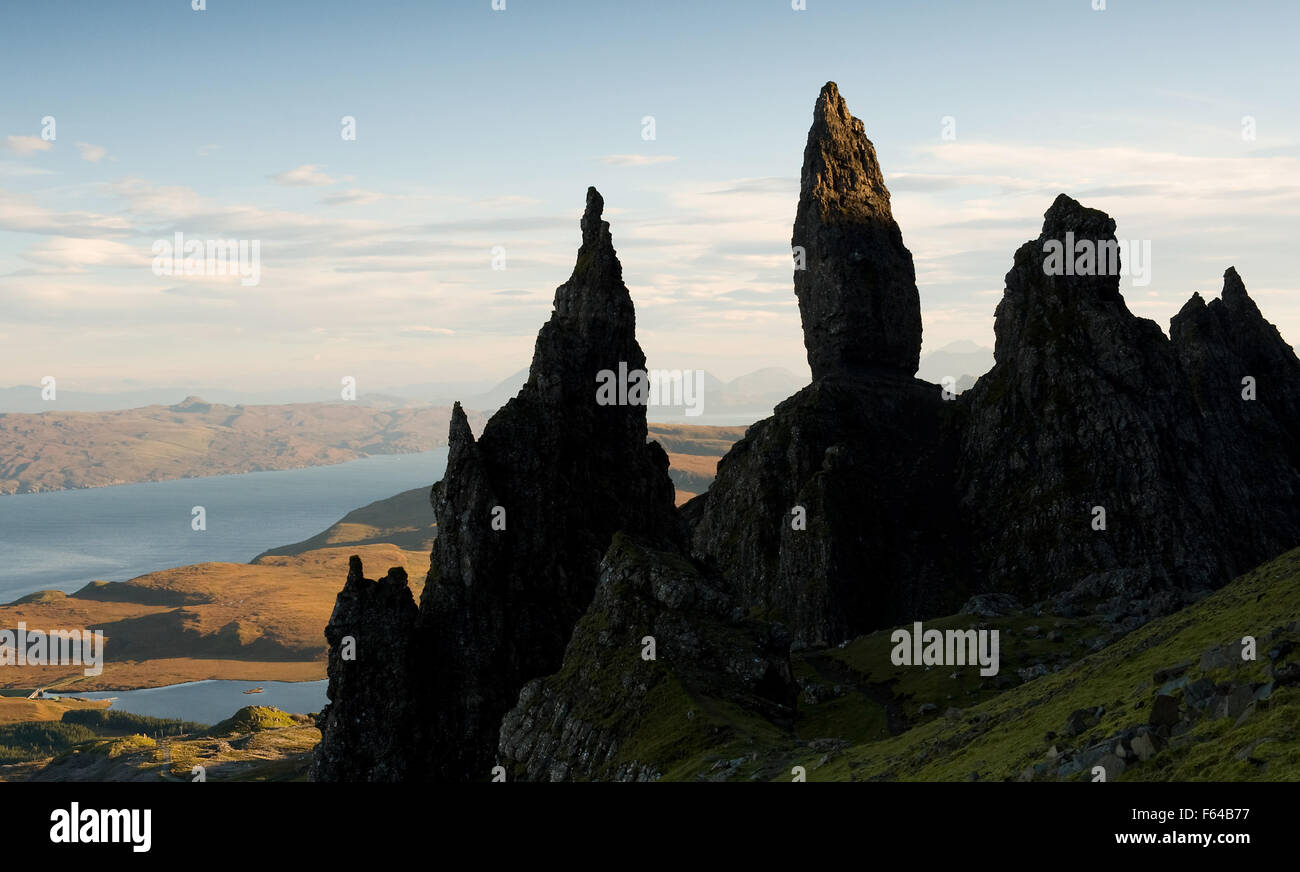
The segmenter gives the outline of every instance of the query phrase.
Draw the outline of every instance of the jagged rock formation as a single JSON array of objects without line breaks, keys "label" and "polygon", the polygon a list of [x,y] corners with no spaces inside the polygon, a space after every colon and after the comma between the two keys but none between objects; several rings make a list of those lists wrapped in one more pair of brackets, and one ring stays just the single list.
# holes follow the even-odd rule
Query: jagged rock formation
[{"label": "jagged rock formation", "polygon": [[774,611],[804,643],[826,644],[934,609],[968,587],[959,557],[964,536],[951,495],[956,449],[953,413],[937,386],[915,379],[921,344],[919,302],[911,256],[893,219],[881,171],[861,121],[851,116],[834,83],[827,83],[818,98],[805,152],[793,243],[806,248],[807,268],[793,273],[814,382],[777,408],[773,417],[755,424],[720,464],[714,486],[685,511],[694,523],[693,548],[699,557],[725,574],[745,605]]},{"label": "jagged rock formation", "polygon": [[[1207,304],[1195,295],[1164,333],[1126,308],[1115,267],[1069,274],[1049,268],[1048,243],[1074,238],[1100,247],[1115,243],[1113,219],[1062,194],[1047,211],[1041,235],[1017,250],[996,315],[996,365],[960,397],[915,378],[922,330],[912,261],[898,230],[872,145],[830,82],[818,100],[807,146],[793,240],[808,260],[794,279],[814,381],[753,427],[721,461],[712,489],[675,512],[664,451],[646,443],[645,407],[596,404],[596,373],[643,368],[631,304],[594,189],[589,192],[577,265],[538,338],[529,382],[474,438],[459,406],[453,411],[448,472],[432,493],[439,530],[418,614],[392,581],[365,582],[356,563],[330,625],[331,698],[314,775],[319,778],[485,779],[498,761],[517,779],[648,779],[698,773],[704,750],[738,752],[786,737],[794,698],[787,640],[823,647],[878,628],[952,613],[972,594],[979,603],[1048,601],[1069,606],[1103,598],[1108,621],[1125,630],[1300,543],[1300,361],[1250,300],[1235,270],[1227,270],[1222,298]],[[337,648],[350,633],[368,660],[343,661]],[[641,659],[645,637],[655,638],[657,659]]]},{"label": "jagged rock formation", "polygon": [[[995,367],[959,400],[968,417],[964,427],[958,485],[964,523],[971,532],[972,566],[986,587],[1037,599],[1081,581],[1102,595],[1124,595],[1150,614],[1162,613],[1178,602],[1163,590],[1217,586],[1300,541],[1300,477],[1293,454],[1300,362],[1247,296],[1233,269],[1225,275],[1224,299],[1198,309],[1199,295],[1172,321],[1170,341],[1154,322],[1130,314],[1119,291],[1119,275],[1048,275],[1045,262],[1048,240],[1091,240],[1099,246],[1115,241],[1114,220],[1061,194],[1046,213],[1042,235],[1018,249],[996,317]],[[1268,384],[1268,400],[1243,400],[1241,379],[1252,374]],[[1105,510],[1105,530],[1096,529],[1100,508]],[[1143,605],[1154,592],[1157,603]]]},{"label": "jagged rock formation", "polygon": [[[436,780],[487,779],[494,764],[500,722],[527,680],[556,671],[573,628],[593,598],[601,559],[615,532],[622,530],[658,547],[677,548],[683,542],[664,451],[648,442],[644,405],[597,404],[597,375],[603,370],[644,370],[646,359],[635,338],[635,316],[597,190],[591,188],[581,225],[582,242],[571,278],[556,290],[553,314],[539,334],[528,381],[517,396],[490,418],[477,442],[459,405],[452,411],[447,472],[431,493],[439,530],[412,640],[412,686],[385,686],[380,690],[411,701],[416,727],[378,742],[395,750],[388,770]],[[370,765],[316,771],[319,778],[365,779],[374,775]],[[327,724],[324,746],[333,741]]]}]

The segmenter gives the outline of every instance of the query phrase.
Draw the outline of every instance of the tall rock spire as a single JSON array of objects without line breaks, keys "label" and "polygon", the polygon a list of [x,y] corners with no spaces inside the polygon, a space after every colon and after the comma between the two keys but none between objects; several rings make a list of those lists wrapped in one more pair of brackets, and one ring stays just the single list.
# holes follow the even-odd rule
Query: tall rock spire
[{"label": "tall rock spire", "polygon": [[922,327],[913,261],[891,212],[890,200],[872,143],[866,137],[862,121],[851,115],[834,82],[828,82],[819,94],[805,151],[792,245],[803,252],[806,269],[796,268],[794,282],[813,379],[828,375],[872,371],[913,376],[918,368]]},{"label": "tall rock spire", "polygon": [[[501,722],[527,681],[557,671],[575,624],[593,600],[602,556],[619,530],[655,546],[684,548],[665,451],[647,440],[645,405],[601,405],[597,389],[600,373],[643,370],[646,359],[635,337],[635,313],[612,242],[600,194],[591,187],[581,223],[582,242],[571,277],[555,291],[553,314],[538,334],[528,382],[488,423],[476,441],[458,404],[452,412],[447,473],[431,493],[438,529],[412,639],[357,640],[358,647],[381,645],[409,654],[402,672],[375,670],[365,699],[391,694],[408,702],[402,719],[392,719],[399,736],[378,723],[370,737],[359,739],[349,731],[354,705],[334,698],[332,716],[324,723],[322,747],[336,749],[335,733],[360,743],[354,769],[337,753],[314,771],[318,779],[358,780],[383,772],[419,780],[488,780],[495,763]],[[392,621],[375,621],[351,605],[342,615],[358,627],[397,625]],[[394,674],[406,677],[407,685],[385,681]],[[349,673],[348,688],[364,685]],[[337,620],[336,638],[348,630]],[[331,645],[331,677],[337,668]]]}]

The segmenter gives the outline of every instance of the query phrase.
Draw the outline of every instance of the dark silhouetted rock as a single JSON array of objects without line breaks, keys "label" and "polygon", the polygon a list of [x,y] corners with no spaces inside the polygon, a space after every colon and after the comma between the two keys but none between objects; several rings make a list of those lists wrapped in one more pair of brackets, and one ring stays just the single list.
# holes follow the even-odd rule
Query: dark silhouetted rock
[{"label": "dark silhouetted rock", "polygon": [[[1170,336],[1130,312],[1121,293],[1115,220],[1062,194],[1047,209],[1040,235],[1017,249],[995,317],[995,365],[957,398],[915,377],[922,333],[913,265],[893,216],[874,149],[830,82],[819,97],[805,155],[793,240],[808,260],[794,278],[813,381],[748,430],[721,461],[711,489],[675,512],[665,453],[646,441],[645,407],[596,403],[597,374],[644,368],[632,306],[596,192],[590,189],[576,266],[539,335],[528,382],[474,437],[459,406],[453,411],[447,474],[432,492],[439,533],[417,615],[393,578],[366,583],[356,563],[330,623],[330,695],[315,778],[485,779],[498,762],[517,780],[656,779],[704,734],[734,738],[782,724],[795,700],[786,645],[829,646],[866,632],[958,611],[997,614],[1025,602],[1098,615],[1094,649],[1300,543],[1300,362],[1228,269],[1221,298],[1206,304],[1197,294],[1171,322]],[[1254,690],[1202,700],[1202,684],[1180,680],[1189,714],[1169,695],[1157,694],[1149,720],[1160,740],[1185,733],[1204,709],[1247,717]],[[1054,270],[1050,247],[1083,242],[1101,253],[1089,270]],[[1063,778],[1085,771],[1116,745],[1108,741],[1054,767]],[[1298,665],[1275,660],[1266,669],[1277,688],[1297,682]],[[710,720],[693,699],[737,706],[725,723]],[[1066,734],[1087,732],[1101,712],[1073,713]],[[341,661],[338,648],[345,634],[357,635],[358,662]],[[742,771],[746,759],[730,755],[717,763],[718,778]],[[1026,681],[1051,671],[1040,661],[1017,672]],[[657,641],[657,660],[639,657],[647,636]]]},{"label": "dark silhouetted rock", "polygon": [[[411,646],[418,610],[409,589],[405,569],[394,567],[379,581],[365,579],[360,558],[352,555],[347,582],[338,596],[325,635],[329,644],[328,695],[332,702],[324,707],[317,720],[323,736],[314,753],[313,776],[320,781],[400,781],[416,775],[410,767],[414,759],[407,751],[404,738],[417,728],[417,713],[409,698],[393,692],[413,686]],[[350,639],[351,653],[345,651],[344,638]]]}]

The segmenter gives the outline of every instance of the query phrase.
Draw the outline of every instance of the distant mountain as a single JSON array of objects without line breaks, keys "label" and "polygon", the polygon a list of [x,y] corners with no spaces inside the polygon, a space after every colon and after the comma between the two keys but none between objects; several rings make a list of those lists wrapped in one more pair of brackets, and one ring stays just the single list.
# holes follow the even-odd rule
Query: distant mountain
[{"label": "distant mountain", "polygon": [[[920,357],[917,377],[935,384],[941,384],[944,377],[951,377],[956,380],[958,394],[972,385],[976,379],[992,368],[994,362],[993,349],[979,345],[968,340],[958,340]],[[963,376],[971,377],[964,381]]]},{"label": "distant mountain", "polygon": [[[0,413],[85,412],[114,411],[157,405],[168,406],[187,396],[201,396],[209,402],[227,405],[283,405],[299,403],[341,402],[340,387],[334,386],[280,389],[267,391],[242,391],[199,386],[156,387],[101,393],[58,388],[55,401],[43,400],[40,386],[19,385],[0,388]],[[454,401],[481,394],[489,389],[491,382],[436,383],[367,390],[367,383],[362,380],[355,404],[383,408],[398,408],[422,405],[450,405]],[[478,408],[475,404],[466,402],[467,408]]]},{"label": "distant mountain", "polygon": [[525,367],[502,380],[486,391],[477,394],[453,398],[461,402],[466,408],[484,411],[494,411],[506,403],[517,394],[527,380],[529,372]]}]

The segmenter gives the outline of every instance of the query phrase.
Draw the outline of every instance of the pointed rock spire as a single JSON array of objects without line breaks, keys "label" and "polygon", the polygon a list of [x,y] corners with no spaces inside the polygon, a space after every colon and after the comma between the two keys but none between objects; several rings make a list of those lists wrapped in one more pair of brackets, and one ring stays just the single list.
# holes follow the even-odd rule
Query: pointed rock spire
[{"label": "pointed rock spire", "polygon": [[911,376],[917,371],[921,342],[921,316],[913,262],[891,213],[890,200],[872,143],[867,139],[862,122],[851,115],[834,81],[826,84],[818,97],[804,155],[800,195],[792,241],[797,256],[802,248],[805,269],[796,268],[794,282],[813,379],[829,375],[873,371]]},{"label": "pointed rock spire", "polygon": [[1221,295],[1224,300],[1245,298],[1248,296],[1243,282],[1234,267],[1231,266],[1226,269],[1223,277],[1224,283]]},{"label": "pointed rock spire", "polygon": [[[617,371],[623,362],[629,371],[645,367],[645,356],[635,338],[635,312],[629,292],[622,279],[622,269],[613,245],[608,222],[602,220],[604,200],[594,187],[588,187],[585,211],[581,220],[582,240],[571,277],[556,289],[552,316],[539,332],[525,393],[551,405],[564,406],[592,398],[596,375],[603,370]],[[644,423],[644,406],[630,411]]]},{"label": "pointed rock spire", "polygon": [[[374,671],[368,693],[407,700],[417,731],[396,732],[382,727],[364,741],[365,750],[394,769],[436,780],[485,779],[495,761],[502,717],[517,701],[525,682],[558,669],[574,624],[591,602],[599,576],[600,559],[619,530],[671,549],[684,547],[665,452],[647,439],[645,405],[598,403],[597,389],[600,372],[643,369],[646,360],[635,338],[635,313],[612,242],[600,194],[590,188],[581,225],[582,242],[572,276],[556,290],[554,312],[539,333],[528,379],[519,394],[494,414],[475,441],[461,405],[454,406],[450,422],[448,471],[430,493],[438,528],[411,646],[413,667],[400,675]],[[331,677],[351,674],[331,650]],[[319,770],[333,779],[354,773],[341,765]],[[339,720],[330,724],[343,735],[351,728]]]}]

